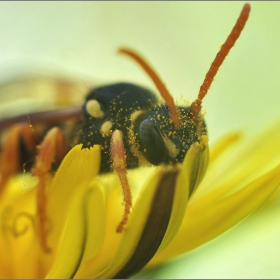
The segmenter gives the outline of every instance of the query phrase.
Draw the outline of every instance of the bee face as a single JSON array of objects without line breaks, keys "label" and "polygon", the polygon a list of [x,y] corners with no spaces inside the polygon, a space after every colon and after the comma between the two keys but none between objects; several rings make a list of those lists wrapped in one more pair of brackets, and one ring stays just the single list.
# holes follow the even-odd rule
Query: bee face
[{"label": "bee face", "polygon": [[136,141],[139,145],[141,152],[148,162],[154,165],[164,164],[178,163],[182,162],[188,150],[192,144],[200,140],[202,135],[206,134],[206,129],[205,124],[201,116],[194,121],[191,120],[190,107],[176,107],[180,115],[180,126],[178,129],[174,129],[174,125],[170,119],[170,111],[166,104],[162,104],[154,107],[150,110],[141,114],[135,121],[134,130]]},{"label": "bee face", "polygon": [[[139,158],[144,157],[151,165],[158,165],[162,163],[169,163],[182,162],[189,146],[199,139],[197,131],[198,120],[195,124],[190,121],[190,107],[178,107],[181,117],[181,125],[179,129],[175,130],[169,116],[170,112],[168,107],[165,104],[159,105],[155,94],[144,88],[135,85],[123,83],[119,83],[93,89],[87,96],[83,108],[83,118],[79,124],[79,128],[75,138],[74,143],[82,143],[84,148],[88,148],[94,145],[101,145],[102,159],[100,170],[102,174],[111,170],[110,159],[111,161],[110,146],[111,136],[113,131],[118,130],[122,131],[123,135],[124,146],[126,151],[127,168],[134,168],[140,165]],[[203,127],[199,130],[204,130],[205,126],[203,122]]]}]

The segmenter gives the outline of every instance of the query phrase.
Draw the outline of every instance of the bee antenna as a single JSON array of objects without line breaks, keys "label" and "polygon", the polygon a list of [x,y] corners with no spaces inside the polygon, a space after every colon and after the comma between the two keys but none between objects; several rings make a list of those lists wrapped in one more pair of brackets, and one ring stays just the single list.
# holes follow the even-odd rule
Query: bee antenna
[{"label": "bee antenna", "polygon": [[178,111],[175,106],[173,97],[171,95],[164,84],[161,80],[158,75],[148,64],[145,60],[134,51],[124,48],[122,48],[118,50],[119,53],[127,55],[139,63],[139,64],[149,76],[153,81],[155,85],[159,91],[162,97],[165,101],[170,111],[170,117],[173,122],[176,129],[180,127],[180,116]]},{"label": "bee antenna", "polygon": [[249,16],[250,9],[251,9],[250,5],[247,2],[243,7],[243,8],[236,23],[228,37],[213,61],[210,68],[205,77],[203,84],[201,85],[199,93],[197,98],[191,105],[190,111],[193,115],[193,120],[195,120],[199,113],[201,109],[201,104],[203,99],[207,93],[219,68],[228,54],[231,49],[234,45],[241,33],[244,27]]}]

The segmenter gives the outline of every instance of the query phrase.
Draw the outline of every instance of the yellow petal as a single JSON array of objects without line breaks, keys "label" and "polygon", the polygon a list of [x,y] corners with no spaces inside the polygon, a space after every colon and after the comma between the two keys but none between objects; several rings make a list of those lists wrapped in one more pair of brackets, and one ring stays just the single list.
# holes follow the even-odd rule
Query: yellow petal
[{"label": "yellow petal", "polygon": [[49,243],[54,249],[65,224],[66,216],[69,210],[70,201],[75,197],[77,190],[81,189],[85,189],[89,186],[91,181],[95,178],[99,171],[100,159],[100,150],[99,146],[95,146],[89,150],[90,149],[81,149],[82,145],[78,145],[71,149],[62,162],[54,178],[49,191],[47,205],[47,211],[51,224],[52,231],[50,232],[49,239]]},{"label": "yellow petal", "polygon": [[155,264],[163,261],[170,257],[190,250],[212,239],[225,231],[246,217],[260,207],[274,192],[278,187],[280,183],[280,165],[269,172],[247,185],[232,193],[225,195],[223,191],[221,197],[218,190],[212,193],[196,199],[195,197],[189,201],[184,222],[178,234],[168,248],[160,255],[153,259],[152,264]]},{"label": "yellow petal", "polygon": [[106,207],[104,190],[102,188],[97,182],[93,182],[89,193],[90,197],[87,198],[88,202],[88,208],[86,213],[87,217],[86,226],[87,226],[86,237],[87,238],[83,256],[80,267],[88,260],[94,257],[100,250],[103,244],[105,238],[106,230]]},{"label": "yellow petal", "polygon": [[[98,178],[98,179],[102,178],[98,182],[103,190],[105,190],[107,211],[106,216],[103,216],[104,221],[106,221],[106,232],[104,238],[103,246],[96,256],[86,261],[79,269],[77,273],[74,278],[92,278],[99,274],[110,262],[114,256],[119,246],[120,241],[122,237],[122,234],[117,233],[116,230],[118,224],[122,217],[123,213],[123,208],[122,203],[123,199],[123,195],[121,191],[121,186],[119,185],[119,181],[118,177],[113,174],[107,174]],[[103,179],[106,179],[109,178],[109,180],[105,180],[109,185],[105,184]],[[102,184],[99,182],[103,180]]]},{"label": "yellow petal", "polygon": [[175,196],[174,196],[172,212],[167,231],[159,249],[157,253],[161,252],[172,240],[177,233],[179,229],[184,218],[188,201],[189,196],[193,190],[195,190],[197,186],[202,179],[206,171],[209,159],[208,138],[203,136],[202,142],[193,144],[188,151],[179,174],[177,178]]},{"label": "yellow petal", "polygon": [[218,160],[214,164],[210,164],[209,169],[204,179],[203,183],[199,188],[199,192],[204,193],[210,191],[213,187],[215,188],[219,187],[222,183],[230,182],[229,188],[225,192],[230,191],[232,187],[239,188],[246,183],[249,183],[270,170],[280,163],[280,159],[279,155],[280,151],[279,145],[280,141],[280,135],[279,131],[280,125],[279,121],[271,125],[265,130],[247,139],[243,145],[238,145],[232,148],[224,155],[220,156]]},{"label": "yellow petal", "polygon": [[[36,234],[34,222],[35,211],[34,190],[25,191],[23,185],[35,181],[28,174],[24,174],[24,176],[18,176],[10,179],[4,193],[2,194],[0,211],[1,219],[0,244],[0,278],[40,278],[44,277],[44,264],[39,264],[38,259],[43,258],[42,250],[39,245],[39,240]],[[43,269],[38,269],[39,267]]]},{"label": "yellow petal", "polygon": [[241,132],[231,132],[233,133],[229,133],[219,139],[218,140],[211,148],[211,153],[210,162],[211,164],[216,161],[216,159],[220,157],[221,155],[225,154],[225,150],[226,150],[232,146],[232,145],[237,143],[238,139],[239,141],[242,135]]},{"label": "yellow petal", "polygon": [[93,257],[100,249],[103,243],[105,232],[105,201],[103,192],[97,184],[94,184],[91,188],[78,190],[75,195],[75,199],[71,207],[70,211],[64,231],[61,237],[62,242],[52,268],[46,278],[73,278],[80,266],[88,259]]},{"label": "yellow petal", "polygon": [[[212,196],[207,197],[207,200],[202,200],[200,204],[190,204],[190,207],[187,212],[186,217],[189,221],[184,230],[186,234],[187,230],[189,233],[184,235],[184,240],[190,240],[186,242],[185,251],[189,250],[217,236],[231,227],[246,217],[261,206],[274,192],[278,187],[280,183],[280,165],[274,169],[246,186],[238,191],[224,198],[217,204],[216,206]],[[204,204],[206,208],[202,205]]]},{"label": "yellow petal", "polygon": [[[153,200],[157,192],[171,202],[169,206],[164,205],[164,200],[158,199],[156,207],[161,209],[165,208],[170,215],[172,204],[172,198],[175,185],[171,183],[170,185],[168,181],[173,181],[176,179],[178,171],[170,168],[159,168],[157,171],[140,194],[134,206],[126,228],[123,233],[123,237],[117,251],[109,265],[100,273],[97,275],[92,275],[90,266],[83,270],[84,274],[77,274],[77,277],[84,278],[94,277],[97,278],[111,278],[119,273],[122,269],[130,261],[135,251],[137,251],[139,244],[143,244],[143,241],[152,242],[157,242],[156,237],[146,240],[141,240],[142,235],[146,225],[151,209],[154,205]],[[164,216],[159,217],[158,216],[158,226],[163,228],[159,231],[151,232],[151,234],[157,234],[161,235],[160,241],[161,241],[165,232],[169,218]],[[165,180],[166,184],[164,187],[161,181],[166,174]],[[147,247],[155,245],[157,249],[160,244],[149,244]],[[141,263],[141,258],[137,258],[136,262]],[[160,215],[165,211],[156,211]],[[164,220],[167,221],[165,225],[161,222]],[[163,190],[159,186],[160,182],[162,184]],[[148,230],[152,230],[150,226]],[[147,248],[143,248],[144,252]],[[136,264],[133,263],[132,268]],[[155,228],[157,223],[154,223]],[[170,191],[172,196],[170,197]],[[145,252],[149,255],[149,252]],[[146,233],[145,238],[148,233]],[[128,267],[131,267],[129,264]]]},{"label": "yellow petal", "polygon": [[80,270],[76,276],[82,278],[86,277],[109,278],[113,277],[120,278],[127,277],[143,267],[153,256],[160,247],[160,250],[168,245],[176,234],[184,217],[189,195],[189,188],[193,189],[205,170],[208,158],[207,139],[204,139],[204,142],[200,144],[196,143],[190,149],[186,157],[184,165],[175,167],[164,167],[158,168],[139,195],[134,206],[118,250],[108,266],[100,273],[96,275],[92,266],[92,262],[87,264]]}]

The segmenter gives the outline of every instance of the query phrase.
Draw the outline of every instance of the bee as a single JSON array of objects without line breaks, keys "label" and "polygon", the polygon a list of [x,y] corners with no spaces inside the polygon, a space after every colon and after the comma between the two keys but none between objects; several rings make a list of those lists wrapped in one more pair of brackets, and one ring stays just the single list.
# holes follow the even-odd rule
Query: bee
[{"label": "bee", "polygon": [[[246,23],[250,10],[250,4],[245,4],[237,21],[230,34],[218,53],[207,73],[196,100],[189,106],[175,106],[173,98],[158,75],[144,59],[134,51],[126,48],[119,49],[119,53],[128,56],[138,63],[153,81],[164,102],[160,102],[153,92],[143,87],[127,83],[119,83],[93,88],[87,94],[83,105],[64,109],[33,113],[28,115],[32,125],[40,128],[37,133],[26,120],[26,114],[0,120],[0,130],[9,127],[7,135],[2,144],[2,152],[0,169],[1,175],[0,192],[9,177],[18,172],[18,167],[34,158],[30,167],[32,174],[38,177],[40,189],[44,189],[44,181],[47,174],[57,168],[68,151],[76,144],[82,144],[83,150],[99,144],[101,151],[100,174],[115,171],[118,175],[123,189],[124,199],[124,210],[123,217],[116,231],[121,232],[127,222],[132,204],[132,200],[129,183],[126,174],[126,169],[136,168],[140,165],[145,164],[155,165],[166,164],[174,165],[183,161],[188,150],[193,143],[200,141],[202,136],[207,134],[205,122],[201,112],[202,102],[220,66],[238,38]],[[45,218],[44,207],[38,204],[38,213],[42,222]],[[67,121],[71,121],[71,125],[65,126]],[[41,199],[45,191],[41,190]]]}]

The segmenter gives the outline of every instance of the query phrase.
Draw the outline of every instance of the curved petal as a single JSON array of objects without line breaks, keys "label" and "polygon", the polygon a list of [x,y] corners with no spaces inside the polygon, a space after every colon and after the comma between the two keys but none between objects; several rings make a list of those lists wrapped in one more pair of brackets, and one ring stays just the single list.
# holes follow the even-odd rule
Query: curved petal
[{"label": "curved petal", "polygon": [[86,277],[109,278],[124,278],[140,270],[153,257],[157,250],[161,250],[169,244],[179,229],[184,217],[189,195],[189,189],[193,189],[202,176],[205,171],[208,159],[207,137],[201,144],[195,143],[189,150],[183,165],[174,167],[164,167],[158,168],[138,197],[117,252],[111,261],[103,271],[96,275],[91,267],[94,265],[89,263],[75,276],[82,278]]},{"label": "curved petal", "polygon": [[172,212],[167,231],[159,249],[158,249],[157,253],[161,252],[173,239],[177,233],[179,229],[184,218],[188,202],[188,198],[193,190],[195,190],[197,186],[202,179],[206,171],[209,159],[208,138],[203,136],[202,142],[193,144],[188,151],[177,179],[176,184],[176,189],[173,204]]},{"label": "curved petal", "polygon": [[209,169],[198,191],[202,193],[208,192],[226,182],[230,182],[230,186],[225,192],[231,190],[232,186],[235,188],[240,187],[246,183],[249,183],[270,170],[280,163],[280,157],[278,156],[280,151],[280,135],[279,131],[280,125],[280,120],[271,125],[264,131],[246,139],[242,145],[237,145],[222,155],[212,164],[210,164]]},{"label": "curved petal", "polygon": [[226,153],[224,152],[228,152],[229,148],[231,148],[233,144],[236,144],[241,138],[243,133],[235,131],[237,132],[234,132],[228,133],[216,141],[212,147],[211,146],[210,164],[212,164],[223,155]]},{"label": "curved petal", "polygon": [[[28,174],[24,174],[24,176],[17,176],[10,179],[1,197],[0,216],[1,227],[0,234],[0,274],[1,278],[40,278],[44,277],[44,264],[39,264],[37,259],[43,259],[44,255],[40,247],[38,237],[37,237],[34,223],[35,209],[34,190],[24,190],[24,185],[29,183],[32,185],[36,184],[36,180]],[[38,269],[40,265],[42,269]]]},{"label": "curved petal", "polygon": [[[177,176],[178,171],[171,168],[158,168],[157,172],[154,174],[140,194],[134,206],[126,228],[122,234],[123,236],[117,251],[110,263],[102,272],[97,275],[92,275],[92,268],[89,264],[81,271],[75,277],[86,278],[92,277],[100,278],[125,277],[123,275],[130,275],[130,269],[134,270],[137,265],[145,263],[145,260],[141,259],[149,254],[153,255],[158,248],[167,228],[172,206],[173,195],[175,184],[173,183]],[[160,230],[152,230],[157,227],[158,225]],[[143,249],[139,253],[139,245]],[[137,254],[136,259],[136,263],[135,260],[135,254]]]},{"label": "curved petal", "polygon": [[224,185],[210,193],[204,196],[194,197],[189,202],[185,218],[179,232],[170,245],[162,254],[155,257],[151,263],[154,264],[161,262],[171,257],[188,251],[214,238],[228,229],[240,221],[259,208],[274,192],[278,187],[280,183],[280,165],[269,172],[248,184],[245,184],[241,189],[234,190],[230,193],[225,194],[224,188],[228,190],[228,184]]},{"label": "curved petal", "polygon": [[100,149],[98,145],[90,149],[81,149],[82,145],[78,145],[71,149],[62,162],[53,180],[48,193],[47,210],[51,225],[51,231],[49,235],[49,242],[52,248],[56,247],[55,245],[59,239],[63,228],[64,227],[71,200],[75,198],[76,192],[80,189],[86,189],[99,172],[100,158]]},{"label": "curved petal", "polygon": [[80,266],[88,259],[93,257],[100,249],[103,243],[105,232],[105,205],[104,194],[101,188],[96,184],[87,190],[81,189],[76,192],[75,199],[71,206],[70,211],[64,231],[61,237],[61,245],[58,251],[58,254],[54,262],[54,264],[47,276],[47,278],[73,278]]},{"label": "curved petal", "polygon": [[[198,240],[194,242],[195,244],[190,245],[189,249],[193,248],[193,246],[197,246],[217,236],[237,223],[259,208],[274,192],[278,187],[280,183],[280,165],[274,169],[251,183],[240,190],[224,199],[215,207],[213,205],[209,205],[211,211],[201,217],[199,229],[200,227],[201,236]],[[191,221],[185,230],[190,232],[199,225]],[[189,211],[190,216],[194,211]],[[190,240],[191,236],[189,236]]]}]

